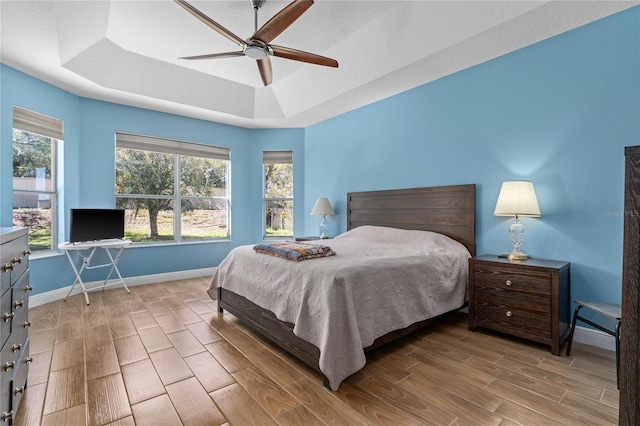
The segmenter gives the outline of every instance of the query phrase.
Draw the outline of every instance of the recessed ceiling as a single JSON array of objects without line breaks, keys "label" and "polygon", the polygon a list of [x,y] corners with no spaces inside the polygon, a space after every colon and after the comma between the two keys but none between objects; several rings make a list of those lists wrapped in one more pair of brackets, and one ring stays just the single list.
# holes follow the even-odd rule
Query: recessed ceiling
[{"label": "recessed ceiling", "polygon": [[[138,1],[118,0],[52,1],[0,0],[0,58],[3,63],[81,96],[251,128],[304,127],[483,62],[636,5],[639,1],[465,1],[393,0],[385,1],[317,0],[313,6],[272,42],[277,44],[337,59],[340,68],[331,68],[272,57],[273,84],[264,87],[254,59],[246,57],[193,61],[177,59],[184,56],[239,50],[235,44],[199,21],[171,0]],[[188,0],[191,4],[241,38],[248,38],[254,31],[254,13],[249,0],[220,1]],[[267,0],[258,14],[258,27],[287,5],[286,1]]]}]

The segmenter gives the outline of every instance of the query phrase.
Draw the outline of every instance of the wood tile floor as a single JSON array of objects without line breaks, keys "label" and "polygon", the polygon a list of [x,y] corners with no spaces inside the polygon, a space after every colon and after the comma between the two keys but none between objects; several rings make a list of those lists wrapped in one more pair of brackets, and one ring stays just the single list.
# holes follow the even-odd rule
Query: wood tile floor
[{"label": "wood tile floor", "polygon": [[616,389],[614,353],[575,343],[571,357],[551,355],[547,347],[488,332],[468,332],[465,314],[453,314],[440,323],[372,353],[366,367],[343,383],[337,393],[323,389],[319,376],[252,332],[230,314],[218,315],[214,304],[205,293],[208,277],[133,287],[129,295],[122,288],[90,293],[91,306],[84,305],[81,295],[30,309],[32,357],[27,391],[17,416],[17,425],[214,425],[261,425],[272,424],[295,425],[435,424],[440,425],[582,425],[617,424],[618,394]]}]

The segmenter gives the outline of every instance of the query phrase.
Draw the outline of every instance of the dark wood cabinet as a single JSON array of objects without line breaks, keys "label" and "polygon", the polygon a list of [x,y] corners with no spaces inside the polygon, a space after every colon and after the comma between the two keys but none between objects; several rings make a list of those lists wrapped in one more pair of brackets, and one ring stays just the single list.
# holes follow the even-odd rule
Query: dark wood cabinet
[{"label": "dark wood cabinet", "polygon": [[622,298],[622,313],[620,355],[620,382],[619,425],[640,425],[640,364],[639,360],[640,342],[640,290],[639,286],[640,268],[640,146],[625,148],[624,232],[623,247]]},{"label": "dark wood cabinet", "polygon": [[568,336],[570,327],[570,263],[566,262],[536,259],[529,259],[525,261],[513,261],[493,255],[482,255],[469,260],[469,329],[473,331],[478,327],[490,329],[549,345],[554,355],[560,355],[561,345]]},{"label": "dark wood cabinet", "polygon": [[29,256],[27,228],[0,228],[0,275],[1,279],[0,296],[0,326],[1,330],[0,369],[0,425],[10,425],[13,421],[26,387],[28,369],[30,361],[28,329],[30,325],[28,318],[28,309],[29,293],[32,289],[29,283]]}]

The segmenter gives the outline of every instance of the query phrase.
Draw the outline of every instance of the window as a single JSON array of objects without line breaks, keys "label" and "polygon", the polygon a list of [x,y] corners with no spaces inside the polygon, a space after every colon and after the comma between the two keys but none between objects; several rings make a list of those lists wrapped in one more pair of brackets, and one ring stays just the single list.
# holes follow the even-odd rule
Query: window
[{"label": "window", "polygon": [[116,207],[125,209],[125,237],[135,242],[186,241],[220,239],[229,239],[229,165],[230,152],[229,148],[205,145],[116,132],[116,175],[115,179]]},{"label": "window", "polygon": [[29,228],[29,248],[33,251],[51,250],[57,247],[56,229],[57,215],[57,150],[63,138],[63,124],[60,120],[18,107],[13,107],[13,226],[24,226]]},{"label": "window", "polygon": [[293,207],[293,176],[292,151],[264,151],[263,156],[264,182],[264,232],[265,238],[274,237],[293,236],[293,226],[294,222]]}]

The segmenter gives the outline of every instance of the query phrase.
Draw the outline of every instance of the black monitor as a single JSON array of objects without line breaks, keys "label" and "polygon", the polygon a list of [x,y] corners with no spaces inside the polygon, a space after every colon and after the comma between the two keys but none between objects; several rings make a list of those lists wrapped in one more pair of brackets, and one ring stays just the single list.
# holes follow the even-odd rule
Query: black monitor
[{"label": "black monitor", "polygon": [[124,209],[81,209],[70,209],[70,243],[113,239],[124,239],[124,233],[125,213]]}]

